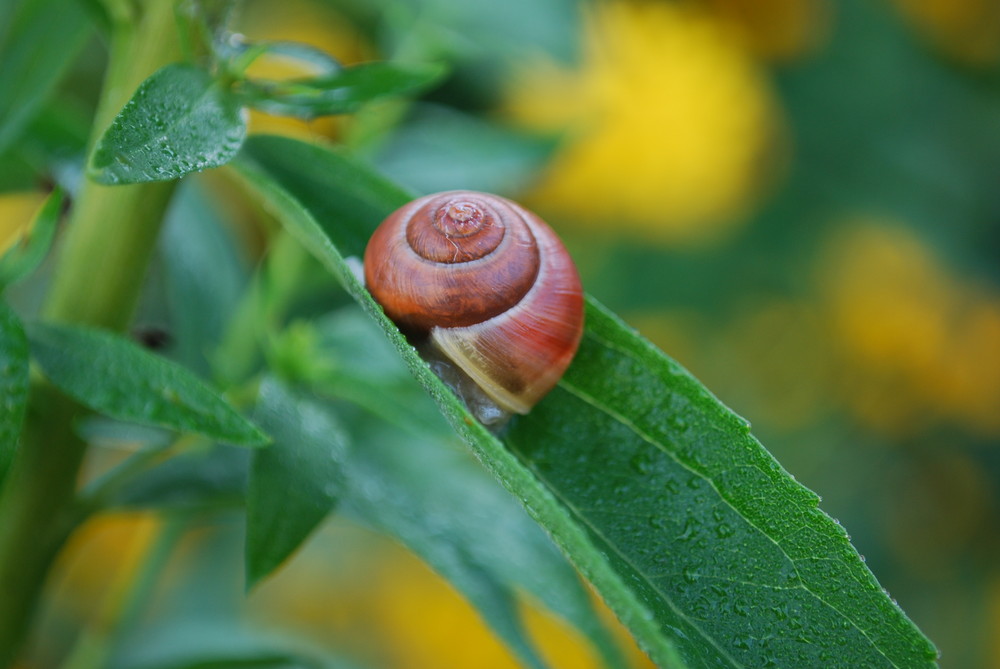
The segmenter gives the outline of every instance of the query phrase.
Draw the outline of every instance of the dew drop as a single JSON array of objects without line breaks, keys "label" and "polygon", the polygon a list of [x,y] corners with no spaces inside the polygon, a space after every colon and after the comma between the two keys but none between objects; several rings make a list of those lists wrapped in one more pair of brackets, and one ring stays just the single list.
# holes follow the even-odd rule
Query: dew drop
[{"label": "dew drop", "polygon": [[652,455],[647,452],[643,451],[635,455],[630,462],[633,470],[642,475],[648,474],[652,469],[654,464]]},{"label": "dew drop", "polygon": [[733,527],[727,523],[720,523],[716,528],[716,535],[720,538],[727,538],[732,536],[736,533]]}]

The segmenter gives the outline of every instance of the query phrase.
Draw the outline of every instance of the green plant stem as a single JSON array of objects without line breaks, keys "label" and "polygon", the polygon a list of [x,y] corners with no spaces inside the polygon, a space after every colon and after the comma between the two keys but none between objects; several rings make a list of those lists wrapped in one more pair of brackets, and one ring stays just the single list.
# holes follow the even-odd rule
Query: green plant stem
[{"label": "green plant stem", "polygon": [[[52,320],[81,323],[120,330],[127,326],[138,299],[143,277],[155,244],[164,213],[176,183],[170,182],[117,186],[103,186],[87,180],[74,203],[72,219],[66,233],[59,265],[44,314]],[[112,37],[111,58],[91,140],[92,147],[142,81],[162,66],[176,59],[179,51],[172,0],[151,0],[142,4],[144,13],[131,24],[120,18]]]},{"label": "green plant stem", "polygon": [[[73,528],[76,483],[87,445],[72,430],[81,408],[40,379],[34,383],[22,445],[0,496],[0,667],[10,666],[22,645],[49,568]],[[129,323],[173,186],[166,183],[108,188],[85,180],[72,210],[45,312],[46,318],[123,330]],[[93,130],[92,145],[142,81],[160,67],[177,59],[174,0],[147,0],[133,4],[123,0],[108,4],[112,27],[110,61]]]},{"label": "green plant stem", "polygon": [[76,408],[48,384],[35,384],[32,389],[22,448],[6,481],[0,501],[0,667],[6,667],[13,662],[29,625],[35,602],[52,560],[68,536],[72,526],[71,513],[77,475],[84,453],[84,445],[73,432],[72,423]]}]

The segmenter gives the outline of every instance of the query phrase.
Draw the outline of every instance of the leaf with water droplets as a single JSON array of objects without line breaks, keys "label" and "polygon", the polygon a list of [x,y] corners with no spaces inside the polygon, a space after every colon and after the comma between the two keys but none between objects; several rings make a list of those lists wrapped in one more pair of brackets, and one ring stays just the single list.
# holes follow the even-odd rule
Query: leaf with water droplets
[{"label": "leaf with water droplets", "polygon": [[746,422],[723,406],[693,377],[593,301],[587,306],[587,330],[575,361],[557,389],[530,414],[513,422],[505,438],[511,449],[560,500],[633,590],[691,666],[913,667],[934,665],[936,650],[888,597],[850,544],[844,530],[818,508],[818,497],[794,481],[753,437]]},{"label": "leaf with water droplets", "polygon": [[251,446],[267,443],[267,437],[229,405],[219,394],[183,367],[146,351],[131,341],[110,332],[75,326],[36,323],[29,326],[28,333],[32,357],[53,384],[85,406],[110,417],[146,425],[161,426],[184,432],[193,432],[228,443]]},{"label": "leaf with water droplets", "polygon": [[6,303],[0,300],[0,483],[1,485],[16,451],[24,417],[28,393],[28,343],[18,318]]},{"label": "leaf with water droplets", "polygon": [[268,448],[256,451],[252,457],[247,495],[247,527],[245,551],[247,589],[251,588],[282,564],[300,545],[334,507],[343,484],[341,466],[345,456],[347,436],[332,412],[313,399],[296,395],[273,380],[267,379],[261,384],[255,419],[275,440]]},{"label": "leaf with water droplets", "polygon": [[235,96],[205,70],[191,65],[173,64],[160,69],[143,82],[100,139],[92,156],[88,169],[91,179],[110,185],[172,180],[187,174],[226,164],[236,155],[246,136],[246,114]]},{"label": "leaf with water droplets", "polygon": [[732,413],[687,372],[590,299],[586,330],[579,353],[562,383],[527,416],[515,418],[500,441],[480,425],[433,374],[347,269],[343,257],[362,254],[367,237],[384,217],[407,200],[406,194],[343,155],[281,137],[253,137],[236,165],[239,173],[299,240],[334,272],[380,326],[454,427],[487,466],[552,535],[659,666],[933,667],[937,651],[885,593],[851,546],[843,529],[818,509],[818,497],[793,480],[751,435],[746,421]]}]

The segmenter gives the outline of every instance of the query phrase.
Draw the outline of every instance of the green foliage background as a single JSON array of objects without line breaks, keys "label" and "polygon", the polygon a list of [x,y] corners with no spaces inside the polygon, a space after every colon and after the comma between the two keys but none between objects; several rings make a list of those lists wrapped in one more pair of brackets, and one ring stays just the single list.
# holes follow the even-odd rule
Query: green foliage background
[{"label": "green foliage background", "polygon": [[[254,405],[247,383],[263,388],[251,418],[284,448],[213,447],[193,436],[174,443],[162,426],[234,443],[262,441],[254,426],[200,396],[200,384],[117,349],[111,355],[165,391],[180,413],[151,416],[148,404],[120,413],[141,388],[101,405],[100,385],[60,388],[83,403],[129,424],[90,416],[76,430],[96,445],[83,480],[87,503],[112,510],[173,510],[145,543],[139,519],[130,538],[81,540],[76,555],[135,547],[145,558],[122,573],[131,594],[118,594],[98,567],[61,567],[29,652],[39,666],[83,666],[103,652],[112,666],[190,666],[213,656],[228,662],[349,666],[360,657],[379,666],[420,666],[421,651],[387,622],[380,632],[401,650],[385,650],[330,622],[338,595],[357,608],[349,574],[375,578],[357,564],[390,552],[358,526],[393,536],[455,585],[524,665],[560,664],[558,649],[540,652],[513,620],[524,594],[584,632],[606,664],[629,661],[591,610],[585,592],[547,539],[466,454],[388,346],[359,344],[379,335],[327,272],[351,282],[339,254],[358,255],[371,224],[389,204],[414,192],[476,187],[527,200],[559,230],[577,259],[588,291],[701,379],[721,401],[752,422],[755,435],[846,529],[880,583],[942,651],[942,666],[987,666],[1000,660],[997,553],[1000,411],[1000,204],[994,191],[1000,160],[999,36],[989,50],[993,13],[964,25],[887,0],[680,3],[729,28],[774,106],[772,124],[695,148],[724,165],[737,144],[760,142],[758,161],[740,173],[749,195],[720,219],[580,217],[546,196],[546,178],[580,128],[541,126],[515,108],[522,69],[538,56],[570,68],[587,60],[589,8],[569,2],[333,1],[289,5],[284,27],[266,3],[250,4],[236,18],[247,39],[298,39],[318,47],[276,46],[273,54],[307,64],[319,77],[307,87],[237,83],[232,98],[216,86],[227,75],[179,65],[143,87],[153,97],[172,83],[200,91],[190,109],[153,109],[153,117],[183,118],[183,137],[139,164],[117,160],[134,127],[156,127],[158,119],[121,117],[90,156],[89,175],[104,182],[172,178],[232,161],[248,124],[237,102],[308,119],[335,111],[353,116],[291,122],[253,114],[248,132],[266,131],[346,146],[346,159],[310,158],[285,140],[251,137],[232,167],[184,177],[173,197],[131,329],[138,340],[163,344],[157,352],[217,386],[238,389],[227,400],[243,409]],[[53,16],[44,0],[22,0],[0,11],[0,210],[18,194],[59,185],[73,198],[84,177],[91,122],[119,112],[99,109],[107,17],[129,2],[69,3]],[[607,519],[580,538],[552,519],[545,525],[569,551],[608,536],[651,562],[615,566],[613,574],[650,574],[668,546],[649,548],[652,538],[681,521],[660,515],[664,502],[589,477],[597,461],[645,476],[650,490],[673,490],[686,466],[703,473],[720,498],[739,485],[713,457],[726,447],[688,453],[668,440],[688,426],[640,424],[648,436],[661,428],[678,461],[595,448],[584,459],[564,431],[592,406],[589,393],[614,398],[616,369],[600,356],[634,342],[599,306],[590,306],[597,333],[574,377],[504,439],[513,455],[585,518]],[[244,542],[238,512],[248,478],[247,581],[263,580],[336,505],[339,518],[250,600],[250,618],[336,642],[351,662],[299,641],[246,636],[240,575],[232,575]],[[757,630],[741,622],[740,598],[707,587],[717,541],[696,565],[673,563],[681,605],[716,621],[718,637],[753,646]],[[52,380],[82,362],[60,354],[98,334],[38,324],[27,328],[37,365]],[[22,321],[37,319],[58,258],[54,253],[37,273],[4,292]],[[466,428],[487,466],[505,480],[504,446]],[[329,613],[310,623],[307,595],[290,604],[296,578],[331,588],[316,596]],[[626,621],[657,662],[678,651],[641,621]],[[660,602],[660,624],[684,626],[664,614],[673,598],[638,588],[618,600],[622,610],[641,610],[629,597]],[[705,521],[737,543],[753,510]],[[346,61],[393,58],[399,68],[339,71],[324,50]],[[799,41],[782,42],[771,30],[810,7]],[[824,570],[826,584],[868,579],[860,561],[848,571]],[[4,356],[25,344],[3,311]],[[715,84],[719,67],[689,84],[692,100]],[[793,619],[811,604],[783,599],[772,610]],[[225,427],[202,426],[184,407],[213,411]],[[470,657],[433,647],[441,666],[462,666]],[[0,478],[13,448],[5,422],[0,434]],[[596,419],[585,432],[619,444],[611,426]],[[0,387],[12,407],[24,392],[19,376]],[[462,431],[461,407],[438,396],[445,413]],[[614,156],[624,164],[641,154],[642,145],[624,144]],[[280,415],[317,416],[290,434]],[[537,518],[530,485],[508,480]],[[813,498],[795,486],[781,493],[810,509]],[[639,518],[634,528],[617,516],[624,498]],[[86,593],[103,603],[98,616],[79,608]],[[758,521],[798,523],[774,507]],[[740,116],[739,98],[710,111]],[[493,540],[475,532],[491,522],[503,529]],[[198,36],[189,34],[188,55],[198,60]],[[681,487],[681,504],[704,495]],[[686,23],[661,39],[682,41]],[[411,623],[427,639],[434,622]],[[590,564],[598,589],[610,581]],[[978,40],[953,38],[965,26]],[[287,508],[270,502],[287,489]],[[693,198],[717,197],[710,184]],[[97,260],[95,274],[114,271]],[[961,1],[971,17],[979,4]]]}]

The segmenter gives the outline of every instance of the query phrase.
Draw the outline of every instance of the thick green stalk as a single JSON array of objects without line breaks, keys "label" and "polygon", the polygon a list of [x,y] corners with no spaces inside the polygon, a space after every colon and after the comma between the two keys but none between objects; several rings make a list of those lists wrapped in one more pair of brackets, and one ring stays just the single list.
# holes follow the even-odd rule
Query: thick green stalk
[{"label": "thick green stalk", "polygon": [[[86,180],[74,206],[45,314],[49,319],[87,324],[121,330],[126,327],[131,317],[174,183],[170,182],[118,186],[103,186]],[[95,120],[92,146],[145,78],[164,65],[177,59],[179,55],[173,0],[149,0],[139,3],[143,15],[131,21],[121,16],[112,39],[112,53],[102,98]]]},{"label": "thick green stalk", "polygon": [[49,385],[41,383],[33,386],[30,399],[31,405],[19,455],[6,481],[0,501],[0,667],[6,667],[13,662],[29,626],[37,598],[51,563],[72,528],[71,512],[77,475],[85,450],[71,427],[76,408]]},{"label": "thick green stalk", "polygon": [[[34,384],[22,445],[0,496],[0,668],[12,664],[27,633],[48,569],[76,523],[74,513],[76,482],[87,445],[74,433],[73,424],[81,409],[42,380]],[[129,324],[173,185],[164,184],[106,187],[85,180],[72,209],[45,313],[47,318],[123,330]],[[107,3],[112,15],[112,45],[108,70],[94,127],[92,145],[142,81],[160,67],[177,59],[178,47],[173,0],[145,0],[131,4],[126,0]]]}]

